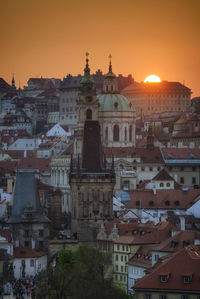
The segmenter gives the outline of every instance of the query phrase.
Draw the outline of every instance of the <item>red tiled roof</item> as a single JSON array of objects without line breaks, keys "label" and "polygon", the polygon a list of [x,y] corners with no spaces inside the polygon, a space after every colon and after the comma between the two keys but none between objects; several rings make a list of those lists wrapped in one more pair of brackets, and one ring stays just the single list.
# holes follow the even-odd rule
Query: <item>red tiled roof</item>
[{"label": "red tiled roof", "polygon": [[39,249],[34,249],[27,247],[15,247],[13,251],[13,256],[16,258],[35,258],[47,255],[47,253]]},{"label": "red tiled roof", "polygon": [[171,159],[189,159],[191,160],[196,159],[200,159],[200,149],[194,148],[196,149],[184,148],[162,148],[161,151],[163,152],[164,158],[168,160]]},{"label": "red tiled roof", "polygon": [[174,235],[174,236],[169,238],[158,245],[152,250],[157,251],[172,252],[176,252],[184,247],[185,247],[186,243],[188,244],[186,245],[193,244],[194,244],[194,240],[199,240],[200,242],[200,232],[194,231],[181,231]]},{"label": "red tiled roof", "polygon": [[128,147],[124,148],[116,147],[110,148],[106,148],[104,147],[103,149],[104,153],[108,156],[112,155],[120,157],[121,156],[125,156],[129,155],[134,158],[135,157],[140,157],[142,163],[155,163],[153,164],[160,163],[164,163],[163,160],[160,149],[158,147],[154,147],[154,149]]},{"label": "red tiled roof", "polygon": [[158,181],[162,180],[163,181],[174,181],[174,180],[168,173],[165,169],[162,169],[152,180]]},{"label": "red tiled roof", "polygon": [[[22,150],[5,150],[4,153],[6,153],[13,159],[19,159],[24,157],[24,151]],[[27,157],[36,157],[37,152],[35,151],[30,150],[26,150],[26,153]]]},{"label": "red tiled roof", "polygon": [[151,262],[152,257],[151,250],[149,248],[145,247],[140,247],[136,253],[129,261],[127,264],[136,266],[146,268],[151,268],[152,266],[152,260]]},{"label": "red tiled roof", "polygon": [[8,229],[0,229],[0,236],[1,236],[7,239],[7,240],[10,244],[12,242],[12,238],[11,231]]},{"label": "red tiled roof", "polygon": [[[158,289],[168,291],[166,290],[173,291],[191,291],[189,292],[198,291],[200,294],[200,271],[199,273],[200,265],[200,250],[198,246],[194,245],[190,245],[182,249],[173,255],[169,258],[165,260],[148,274],[142,278],[135,284],[133,288],[137,291],[141,290],[147,290],[149,289],[157,291]],[[192,281],[189,283],[184,283],[183,276],[188,274],[192,276]],[[161,282],[159,276],[169,274],[168,282]]]},{"label": "red tiled roof", "polygon": [[47,159],[39,158],[31,157],[33,158],[22,158],[19,162],[18,168],[21,169],[37,169],[41,172],[46,172],[50,171],[51,168],[50,167],[51,158]]},{"label": "red tiled roof", "polygon": [[134,190],[134,192],[129,193],[129,195],[131,199],[130,201],[123,202],[127,209],[133,209],[169,209],[186,209],[188,208],[197,201],[200,195],[200,189],[194,189],[186,191],[178,190],[156,190],[155,196],[152,190]]},{"label": "red tiled roof", "polygon": [[17,162],[15,161],[0,161],[0,168],[1,168],[6,172],[12,172],[16,170],[17,168]]}]

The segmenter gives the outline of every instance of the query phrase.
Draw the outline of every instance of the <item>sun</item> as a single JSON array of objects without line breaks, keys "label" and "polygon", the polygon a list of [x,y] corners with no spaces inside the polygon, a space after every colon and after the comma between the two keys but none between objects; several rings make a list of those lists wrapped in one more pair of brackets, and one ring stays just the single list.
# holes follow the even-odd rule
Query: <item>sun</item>
[{"label": "sun", "polygon": [[161,79],[157,76],[152,74],[152,75],[147,76],[144,81],[145,83],[160,82],[161,82]]}]

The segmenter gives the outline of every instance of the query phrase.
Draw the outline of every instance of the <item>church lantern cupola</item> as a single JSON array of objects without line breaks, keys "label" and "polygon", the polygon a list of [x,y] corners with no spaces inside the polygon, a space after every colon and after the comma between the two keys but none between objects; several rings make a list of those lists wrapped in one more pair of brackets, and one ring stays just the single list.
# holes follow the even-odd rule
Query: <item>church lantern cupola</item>
[{"label": "church lantern cupola", "polygon": [[104,84],[104,88],[103,86],[104,93],[108,93],[110,94],[114,93],[118,93],[118,88],[116,76],[112,71],[112,65],[111,60],[112,56],[110,54],[109,57],[109,70],[107,74],[105,75]]}]

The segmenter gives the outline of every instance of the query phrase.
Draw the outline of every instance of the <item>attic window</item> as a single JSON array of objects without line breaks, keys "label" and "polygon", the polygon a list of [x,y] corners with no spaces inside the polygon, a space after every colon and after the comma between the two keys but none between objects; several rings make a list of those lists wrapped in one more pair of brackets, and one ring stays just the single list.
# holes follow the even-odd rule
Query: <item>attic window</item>
[{"label": "attic window", "polygon": [[160,275],[160,282],[164,282],[162,283],[168,282],[169,277],[169,273],[168,275],[164,274],[166,275]]},{"label": "attic window", "polygon": [[192,275],[184,275],[183,278],[183,282],[186,283],[191,283],[192,281]]},{"label": "attic window", "polygon": [[140,205],[140,201],[136,201],[136,206],[139,206]]},{"label": "attic window", "polygon": [[170,201],[168,200],[166,200],[165,203],[166,206],[169,206],[170,205]]},{"label": "attic window", "polygon": [[154,202],[152,201],[150,201],[149,204],[149,206],[154,206]]},{"label": "attic window", "polygon": [[179,204],[181,203],[177,200],[173,203],[177,206],[181,205]]},{"label": "attic window", "polygon": [[178,242],[177,240],[172,240],[171,243],[171,248],[175,248],[177,246]]}]

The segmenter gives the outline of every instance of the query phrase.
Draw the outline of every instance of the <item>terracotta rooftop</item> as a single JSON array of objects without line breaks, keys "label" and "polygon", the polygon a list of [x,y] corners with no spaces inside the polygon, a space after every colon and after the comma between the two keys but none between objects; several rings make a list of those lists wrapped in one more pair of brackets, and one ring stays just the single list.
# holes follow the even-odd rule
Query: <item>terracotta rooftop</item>
[{"label": "terracotta rooftop", "polygon": [[147,247],[140,247],[134,256],[129,260],[127,264],[129,265],[141,267],[146,268],[151,268],[152,266],[152,257],[151,250]]},{"label": "terracotta rooftop", "polygon": [[[178,291],[178,292],[185,291],[193,293],[195,290],[195,294],[200,293],[200,271],[199,273],[200,265],[200,250],[198,246],[194,245],[189,245],[176,253],[169,258],[165,260],[148,274],[142,278],[135,284],[133,288],[137,291],[142,290],[148,291],[149,288],[151,291],[164,290],[167,292],[171,292]],[[168,281],[162,282],[163,276]],[[186,282],[188,278],[190,282]]]},{"label": "terracotta rooftop", "polygon": [[196,149],[184,148],[162,148],[161,150],[165,159],[167,160],[178,159],[187,159],[189,160],[200,159],[200,149],[194,148]]},{"label": "terracotta rooftop", "polygon": [[194,231],[179,231],[181,232],[177,232],[177,234],[172,237],[169,238],[158,245],[152,250],[156,251],[171,252],[176,252],[184,247],[188,246],[186,245],[194,244],[194,240],[199,240],[200,243],[200,232]]},{"label": "terracotta rooftop", "polygon": [[160,149],[158,147],[154,147],[154,149],[128,147],[124,148],[117,147],[109,148],[105,148],[104,146],[103,150],[107,157],[113,154],[113,155],[118,157],[123,156],[121,157],[129,155],[134,158],[140,157],[141,161],[141,163],[152,163],[157,164],[164,163],[161,153]]},{"label": "terracotta rooftop", "polygon": [[37,249],[33,249],[28,247],[15,247],[13,251],[13,256],[16,258],[35,258],[47,255],[47,253],[42,250],[35,248]]},{"label": "terracotta rooftop", "polygon": [[199,199],[200,193],[200,189],[194,189],[186,191],[178,190],[156,190],[155,196],[152,190],[134,190],[134,192],[129,192],[130,199],[132,200],[124,202],[123,202],[127,209],[169,209],[167,210],[173,209],[187,209]]},{"label": "terracotta rooftop", "polygon": [[7,240],[10,244],[12,241],[12,237],[10,229],[0,229],[0,236],[1,236],[7,239]]},{"label": "terracotta rooftop", "polygon": [[174,181],[174,180],[168,173],[165,169],[163,169],[151,180],[164,181]]},{"label": "terracotta rooftop", "polygon": [[35,158],[22,158],[19,162],[18,168],[21,169],[36,169],[40,171],[38,172],[49,172],[50,170],[50,165],[51,159],[37,158],[33,157]]}]

